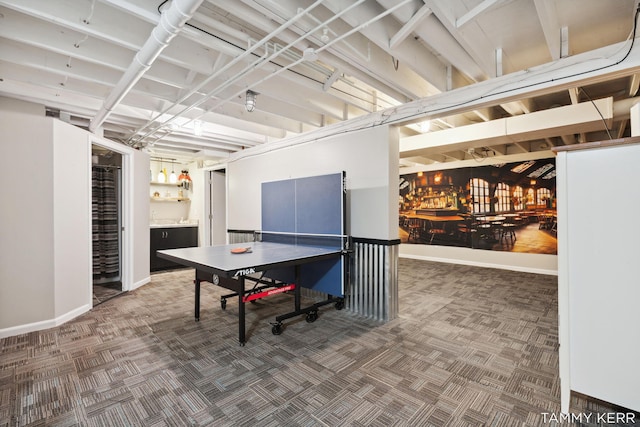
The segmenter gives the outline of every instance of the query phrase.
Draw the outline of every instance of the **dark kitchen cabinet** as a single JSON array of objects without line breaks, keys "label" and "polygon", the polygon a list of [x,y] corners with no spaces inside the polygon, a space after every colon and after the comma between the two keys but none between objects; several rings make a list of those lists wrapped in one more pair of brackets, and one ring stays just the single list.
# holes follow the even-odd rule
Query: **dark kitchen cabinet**
[{"label": "dark kitchen cabinet", "polygon": [[150,228],[150,244],[151,248],[150,257],[150,271],[157,271],[183,267],[185,266],[157,257],[156,250],[190,247],[198,246],[198,227],[174,227],[170,228]]}]

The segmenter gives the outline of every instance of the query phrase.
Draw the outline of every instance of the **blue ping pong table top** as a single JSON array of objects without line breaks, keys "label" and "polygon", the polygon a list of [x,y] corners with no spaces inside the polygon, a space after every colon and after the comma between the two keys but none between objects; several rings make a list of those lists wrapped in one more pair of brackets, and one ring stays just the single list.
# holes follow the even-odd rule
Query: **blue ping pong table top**
[{"label": "blue ping pong table top", "polygon": [[[342,249],[335,246],[320,246],[300,245],[288,243],[262,242],[258,241],[234,244],[162,250],[156,251],[159,256],[189,267],[217,274],[224,277],[239,277],[270,269],[291,266],[318,261],[324,259],[336,257],[342,255]],[[250,252],[235,254],[230,251],[236,248],[251,248]]]}]

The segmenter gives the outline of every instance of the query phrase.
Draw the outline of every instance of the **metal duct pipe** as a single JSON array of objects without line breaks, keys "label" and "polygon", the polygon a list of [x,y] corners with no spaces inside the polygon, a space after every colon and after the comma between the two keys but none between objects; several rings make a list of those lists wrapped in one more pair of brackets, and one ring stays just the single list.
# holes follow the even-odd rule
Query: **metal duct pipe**
[{"label": "metal duct pipe", "polygon": [[[216,71],[195,87],[190,90],[179,99],[156,115],[143,126],[136,130],[129,140],[130,141],[139,133],[146,129],[164,114],[169,112],[172,108],[179,105],[206,85],[238,63],[245,60],[245,58],[250,56],[261,47],[268,44],[271,40],[291,26],[295,24],[299,19],[321,4],[325,0],[316,0],[313,4],[286,21],[259,41],[251,46],[220,69]],[[205,101],[214,94],[213,90],[202,97],[198,104],[194,104],[177,114],[173,114],[171,118],[162,123],[163,125],[168,123]],[[138,138],[139,142],[150,136],[155,134],[161,127],[150,131]],[[268,53],[268,48],[265,48],[265,52],[264,56],[253,61],[252,64],[264,63]],[[248,68],[246,66],[242,73]],[[273,57],[268,57],[267,61]],[[240,78],[236,75],[236,79]]]},{"label": "metal duct pipe", "polygon": [[[243,69],[241,73],[226,81],[213,90],[207,93],[205,97],[185,108],[168,120],[164,122],[165,124],[172,120],[197,107],[213,96],[233,84],[239,79],[260,66],[261,65],[254,61],[255,66],[251,64]],[[376,21],[392,13],[413,0],[404,0],[391,8],[334,39],[315,50],[316,52],[320,52]],[[288,49],[304,39],[306,35],[312,33],[322,27],[339,18],[345,13],[367,0],[359,0],[355,3],[353,3],[316,27],[296,39],[283,48],[283,51],[287,51]],[[254,87],[299,64],[305,60],[302,56],[291,64],[286,65],[253,83],[252,86]],[[197,119],[234,98],[244,93],[244,89],[220,101],[200,114],[196,117],[190,119],[187,123],[192,122]],[[157,133],[163,127],[160,127],[143,135],[138,141],[142,140]],[[275,52],[271,56],[267,57],[262,63],[269,61],[281,53]],[[298,13],[293,19],[295,19],[302,14],[306,14],[310,8]],[[268,40],[269,35],[260,41]],[[160,136],[156,141],[165,137]],[[288,22],[292,22],[291,18]]]},{"label": "metal duct pipe", "polygon": [[153,30],[146,42],[138,52],[130,65],[104,102],[102,107],[91,121],[88,129],[93,132],[100,127],[113,110],[150,67],[163,50],[193,15],[204,0],[173,0],[170,7],[162,13],[159,23]]}]

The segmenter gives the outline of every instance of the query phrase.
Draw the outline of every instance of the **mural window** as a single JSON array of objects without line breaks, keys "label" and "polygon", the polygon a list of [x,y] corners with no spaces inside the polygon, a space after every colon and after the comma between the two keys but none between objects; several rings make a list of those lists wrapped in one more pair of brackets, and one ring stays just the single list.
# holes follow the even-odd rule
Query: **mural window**
[{"label": "mural window", "polygon": [[490,204],[489,185],[487,181],[483,179],[477,178],[472,178],[470,181],[470,193],[472,202],[471,211],[473,213],[485,213],[490,211]]},{"label": "mural window", "polygon": [[506,212],[510,211],[511,207],[511,203],[510,190],[509,185],[502,183],[498,183],[495,193],[495,212]]},{"label": "mural window", "polygon": [[551,198],[551,192],[549,189],[545,188],[540,188],[536,190],[537,199],[537,203],[540,205],[548,205]]},{"label": "mural window", "polygon": [[527,207],[533,209],[535,206],[536,202],[535,197],[535,193],[533,188],[529,188],[527,191],[526,196],[526,203]]},{"label": "mural window", "polygon": [[523,188],[519,186],[515,186],[513,190],[513,197],[512,201],[513,205],[513,209],[516,211],[520,211],[524,210],[525,205],[523,197],[524,193],[523,192]]}]

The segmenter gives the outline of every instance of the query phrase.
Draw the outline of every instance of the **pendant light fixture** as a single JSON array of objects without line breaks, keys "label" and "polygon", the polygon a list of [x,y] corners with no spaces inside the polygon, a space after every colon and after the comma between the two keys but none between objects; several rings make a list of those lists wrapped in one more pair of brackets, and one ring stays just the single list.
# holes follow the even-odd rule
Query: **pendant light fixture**
[{"label": "pendant light fixture", "polygon": [[175,184],[178,180],[178,178],[174,170],[174,165],[172,160],[172,171],[169,177],[169,183]]},{"label": "pendant light fixture", "polygon": [[254,92],[251,90],[247,90],[246,95],[246,99],[245,106],[247,111],[252,113],[255,109],[256,105],[256,101],[258,93]]},{"label": "pendant light fixture", "polygon": [[165,183],[167,179],[166,173],[163,168],[162,159],[160,159],[160,170],[157,176],[157,179],[158,183]]}]

